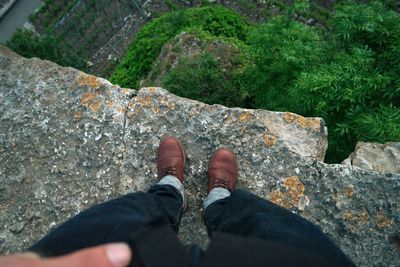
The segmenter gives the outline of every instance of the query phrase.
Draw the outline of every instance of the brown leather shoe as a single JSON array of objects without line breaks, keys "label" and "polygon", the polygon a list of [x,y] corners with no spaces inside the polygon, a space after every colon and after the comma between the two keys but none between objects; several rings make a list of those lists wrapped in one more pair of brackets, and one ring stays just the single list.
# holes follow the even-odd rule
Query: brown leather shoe
[{"label": "brown leather shoe", "polygon": [[163,139],[160,143],[158,150],[157,158],[157,162],[158,180],[168,175],[176,176],[183,184],[184,178],[185,155],[183,147],[179,140],[172,136],[168,136]]},{"label": "brown leather shoe", "polygon": [[216,187],[221,187],[225,188],[230,191],[235,189],[238,178],[238,167],[236,157],[232,150],[225,148],[220,148],[216,151],[215,151],[210,161],[208,171],[208,193],[212,189]]}]

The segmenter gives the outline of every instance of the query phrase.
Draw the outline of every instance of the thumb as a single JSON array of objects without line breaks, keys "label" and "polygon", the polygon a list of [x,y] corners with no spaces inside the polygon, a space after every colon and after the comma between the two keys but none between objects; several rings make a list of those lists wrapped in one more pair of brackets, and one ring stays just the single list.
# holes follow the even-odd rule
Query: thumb
[{"label": "thumb", "polygon": [[114,243],[91,248],[83,249],[68,255],[59,257],[46,259],[41,266],[46,267],[126,267],[130,263],[132,256],[131,250],[127,244],[123,243]]}]

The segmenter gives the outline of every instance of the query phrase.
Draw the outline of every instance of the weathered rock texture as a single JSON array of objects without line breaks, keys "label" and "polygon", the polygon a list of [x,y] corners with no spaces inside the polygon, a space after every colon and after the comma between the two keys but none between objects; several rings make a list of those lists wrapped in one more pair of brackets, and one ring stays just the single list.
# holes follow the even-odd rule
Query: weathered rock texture
[{"label": "weathered rock texture", "polygon": [[326,148],[326,131],[322,119],[306,118],[290,113],[282,113],[259,110],[231,109],[218,105],[209,105],[175,96],[159,88],[144,88],[138,92],[120,88],[103,79],[90,76],[71,68],[63,68],[51,62],[35,59],[27,60],[2,47],[0,54],[0,253],[6,253],[23,250],[51,229],[72,215],[92,205],[131,191],[145,190],[156,181],[156,152],[160,139],[166,135],[174,135],[181,139],[187,151],[186,187],[189,198],[189,209],[183,218],[180,236],[183,241],[207,244],[207,235],[201,219],[201,206],[206,190],[206,169],[209,157],[217,147],[226,146],[233,148],[238,157],[240,168],[240,186],[286,207],[317,224],[341,246],[346,253],[362,266],[398,266],[400,259],[396,246],[396,236],[399,232],[400,175],[354,169],[340,165],[328,165],[321,162]]},{"label": "weathered rock texture", "polygon": [[373,143],[365,142],[358,142],[356,146],[355,150],[347,159],[342,162],[342,165],[353,166],[369,170],[384,171],[394,173],[400,173],[400,142],[391,142],[384,144]]}]

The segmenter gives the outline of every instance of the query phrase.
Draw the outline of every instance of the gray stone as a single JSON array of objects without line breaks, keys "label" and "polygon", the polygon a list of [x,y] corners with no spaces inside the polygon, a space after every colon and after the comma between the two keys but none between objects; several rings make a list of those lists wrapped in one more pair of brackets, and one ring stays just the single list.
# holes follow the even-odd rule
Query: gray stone
[{"label": "gray stone", "polygon": [[400,173],[400,142],[389,142],[385,144],[373,143],[359,141],[357,144],[353,153],[351,153],[349,157],[342,162],[343,165],[352,166],[370,170],[383,171],[393,173]]},{"label": "gray stone", "polygon": [[69,217],[92,205],[126,193],[147,189],[156,182],[156,153],[159,142],[165,135],[173,135],[179,138],[185,146],[187,157],[185,188],[189,197],[189,209],[183,218],[179,236],[184,243],[198,242],[205,247],[209,241],[201,219],[202,201],[206,193],[208,159],[216,148],[227,145],[237,153],[240,169],[239,187],[248,189],[260,196],[283,206],[319,225],[359,266],[396,266],[400,260],[398,251],[400,202],[400,175],[374,172],[340,165],[328,165],[320,161],[325,153],[327,132],[320,118],[305,118],[295,114],[235,108],[230,109],[219,105],[209,105],[175,96],[160,88],[144,88],[137,92],[120,88],[103,79],[91,76],[71,68],[63,68],[51,62],[37,59],[24,59],[1,46],[0,51],[0,226],[0,253],[20,252]]}]

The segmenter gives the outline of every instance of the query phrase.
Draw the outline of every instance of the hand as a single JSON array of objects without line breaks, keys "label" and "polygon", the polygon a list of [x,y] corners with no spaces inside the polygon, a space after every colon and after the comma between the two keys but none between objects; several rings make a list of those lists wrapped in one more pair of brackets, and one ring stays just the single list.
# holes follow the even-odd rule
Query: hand
[{"label": "hand", "polygon": [[41,258],[37,255],[32,253],[9,255],[11,256],[0,256],[0,267],[125,267],[130,263],[132,256],[129,246],[123,243],[115,243],[84,249],[64,256],[49,258]]}]

